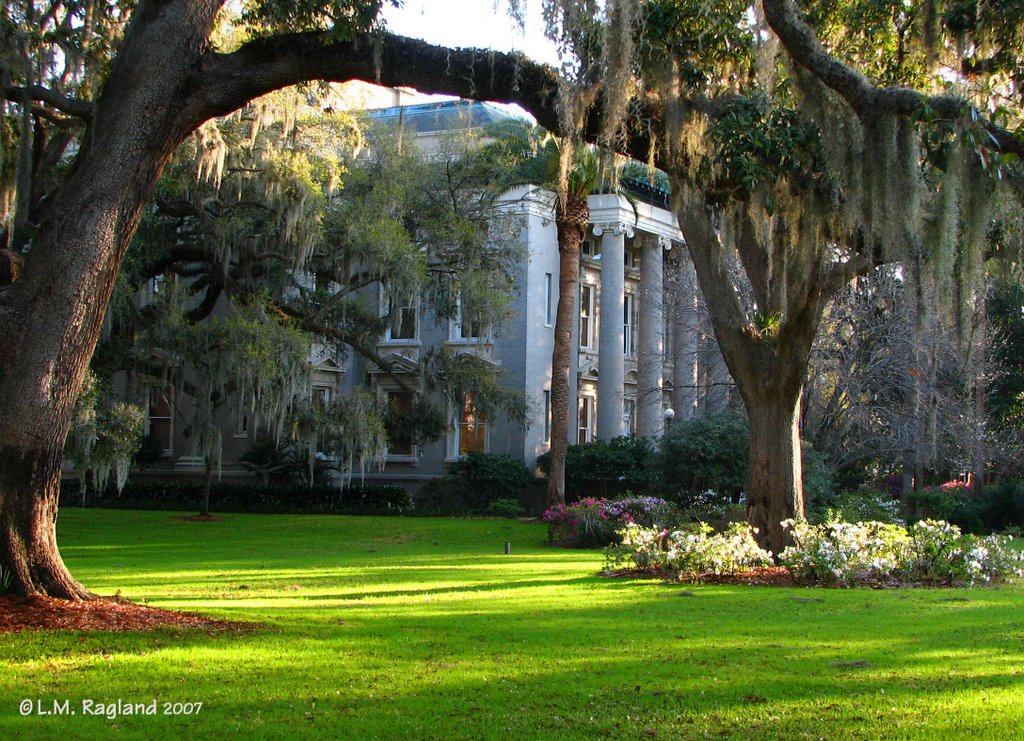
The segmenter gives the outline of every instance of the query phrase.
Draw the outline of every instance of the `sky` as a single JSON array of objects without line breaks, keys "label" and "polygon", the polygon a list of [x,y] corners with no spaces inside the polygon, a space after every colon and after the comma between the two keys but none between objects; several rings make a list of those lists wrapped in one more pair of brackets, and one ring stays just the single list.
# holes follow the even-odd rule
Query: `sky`
[{"label": "sky", "polygon": [[544,37],[541,15],[541,0],[524,0],[527,11],[525,32],[518,29],[507,13],[507,6],[504,0],[404,0],[403,8],[385,7],[384,16],[389,30],[396,34],[418,38],[435,44],[454,47],[469,47],[488,48],[503,51],[520,51],[538,61],[556,65],[557,57],[553,44]]}]

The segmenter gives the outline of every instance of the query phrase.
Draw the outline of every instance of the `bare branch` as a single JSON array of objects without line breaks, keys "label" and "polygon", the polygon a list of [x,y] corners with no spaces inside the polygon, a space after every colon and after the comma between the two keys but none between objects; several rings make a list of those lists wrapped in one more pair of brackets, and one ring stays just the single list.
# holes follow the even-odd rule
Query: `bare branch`
[{"label": "bare branch", "polygon": [[17,86],[9,85],[4,88],[4,98],[14,102],[21,102],[27,94],[28,98],[48,105],[61,112],[88,122],[92,120],[92,107],[90,103],[78,99],[63,95],[42,86],[34,85],[28,88]]}]

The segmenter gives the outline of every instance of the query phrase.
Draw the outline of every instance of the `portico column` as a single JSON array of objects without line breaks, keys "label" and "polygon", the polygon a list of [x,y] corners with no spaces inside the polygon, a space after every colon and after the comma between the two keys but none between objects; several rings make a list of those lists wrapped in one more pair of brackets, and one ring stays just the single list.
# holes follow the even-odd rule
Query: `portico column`
[{"label": "portico column", "polygon": [[662,239],[653,235],[645,235],[641,241],[640,296],[638,361],[637,428],[639,436],[654,437],[662,434],[664,426],[662,395],[664,356],[663,338],[664,332],[665,299],[663,278]]},{"label": "portico column", "polygon": [[597,435],[600,439],[608,441],[623,434],[624,384],[625,369],[624,356],[624,303],[625,271],[624,267],[626,227],[620,223],[594,226],[594,234],[601,237],[601,286],[599,312]]},{"label": "portico column", "polygon": [[671,405],[680,421],[694,417],[698,404],[699,364],[699,321],[697,283],[693,263],[685,248],[680,247],[672,252],[669,267],[668,291],[672,294],[670,300],[672,306],[671,325],[673,349],[672,368],[672,391]]}]

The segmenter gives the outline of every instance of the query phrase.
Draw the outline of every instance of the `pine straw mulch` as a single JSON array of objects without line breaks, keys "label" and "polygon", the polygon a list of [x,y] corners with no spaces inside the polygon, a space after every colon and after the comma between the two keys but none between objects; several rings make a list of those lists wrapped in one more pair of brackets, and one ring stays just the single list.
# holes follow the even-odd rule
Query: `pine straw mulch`
[{"label": "pine straw mulch", "polygon": [[209,633],[251,632],[261,626],[254,623],[225,621],[210,618],[194,613],[173,611],[138,605],[120,597],[73,601],[41,596],[26,598],[3,596],[0,600],[0,633],[15,632],[26,630],[63,630],[119,632],[124,631],[145,631],[161,628],[199,630]]},{"label": "pine straw mulch", "polygon": [[666,581],[705,584],[790,587],[799,586],[785,567],[776,566],[754,568],[733,574],[693,573],[681,574],[656,567],[642,568],[629,568],[602,572],[601,575],[612,578],[642,578],[661,579]]}]

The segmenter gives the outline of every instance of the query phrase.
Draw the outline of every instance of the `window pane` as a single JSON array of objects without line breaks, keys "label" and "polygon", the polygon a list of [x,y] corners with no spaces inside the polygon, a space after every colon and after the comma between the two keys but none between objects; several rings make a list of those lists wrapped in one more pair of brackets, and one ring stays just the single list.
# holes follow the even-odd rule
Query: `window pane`
[{"label": "window pane", "polygon": [[399,308],[396,315],[391,328],[391,339],[396,340],[412,340],[416,339],[416,307],[404,306]]},{"label": "window pane", "polygon": [[162,448],[168,451],[172,449],[172,406],[169,400],[169,396],[166,389],[150,388],[147,415],[148,432],[159,440]]},{"label": "window pane", "polygon": [[462,411],[459,427],[459,455],[464,455],[471,452],[485,452],[486,430],[486,419],[482,412],[477,409],[471,395],[467,395]]},{"label": "window pane", "polygon": [[580,346],[584,348],[590,348],[592,345],[591,330],[591,322],[593,311],[593,292],[591,286],[585,285],[581,287],[580,328]]},{"label": "window pane", "polygon": [[591,399],[584,397],[580,397],[578,403],[578,444],[584,444],[590,442],[591,432]]},{"label": "window pane", "polygon": [[[412,393],[405,391],[397,391],[387,393],[390,414],[397,419],[406,419],[412,415],[414,403]],[[389,455],[400,455],[409,456],[413,455],[413,448],[411,435],[407,430],[397,434],[389,440]]]}]

